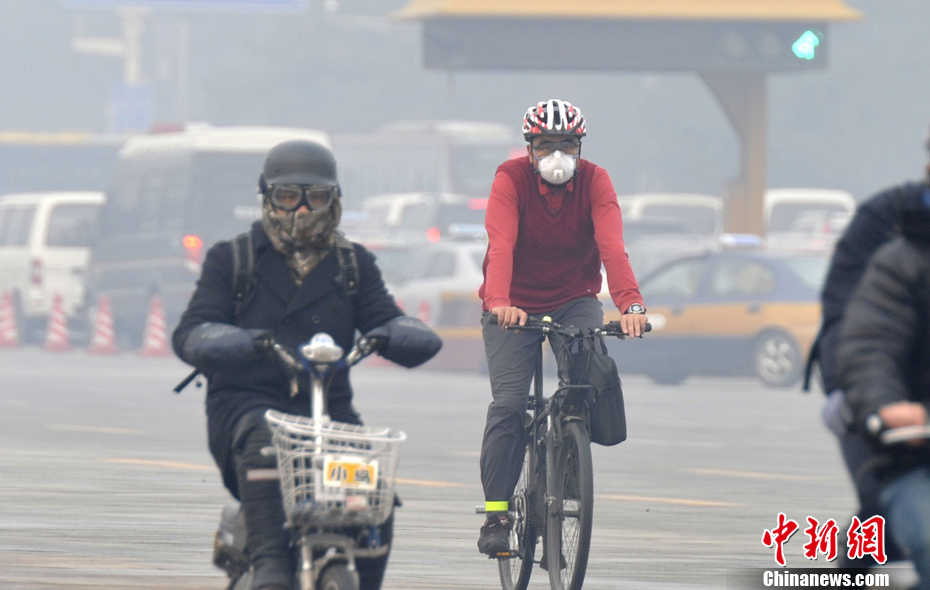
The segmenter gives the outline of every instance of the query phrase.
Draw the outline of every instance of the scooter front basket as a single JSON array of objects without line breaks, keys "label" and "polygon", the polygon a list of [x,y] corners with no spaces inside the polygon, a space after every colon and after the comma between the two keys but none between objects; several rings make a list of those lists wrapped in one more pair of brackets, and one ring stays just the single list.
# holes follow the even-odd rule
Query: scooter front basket
[{"label": "scooter front basket", "polygon": [[407,436],[402,432],[393,432],[386,428],[373,428],[326,420],[320,420],[269,410],[265,416],[273,435],[273,443],[276,451],[285,510],[290,524],[297,526],[333,526],[380,525],[390,516],[394,503],[394,487],[400,444]]}]

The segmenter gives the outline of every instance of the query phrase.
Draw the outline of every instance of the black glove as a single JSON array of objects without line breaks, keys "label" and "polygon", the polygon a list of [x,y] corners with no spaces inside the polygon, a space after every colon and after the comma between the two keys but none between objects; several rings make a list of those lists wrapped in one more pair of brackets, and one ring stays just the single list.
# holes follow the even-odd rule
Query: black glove
[{"label": "black glove", "polygon": [[183,346],[183,359],[203,371],[213,371],[245,363],[249,364],[262,358],[274,342],[272,334],[269,330],[246,329],[224,323],[205,323],[198,326],[190,333]]},{"label": "black glove", "polygon": [[435,356],[442,347],[442,341],[435,332],[418,319],[407,316],[399,316],[365,334],[366,338],[378,341],[387,341],[379,349],[379,354],[389,360],[407,368],[413,368],[426,362]]}]

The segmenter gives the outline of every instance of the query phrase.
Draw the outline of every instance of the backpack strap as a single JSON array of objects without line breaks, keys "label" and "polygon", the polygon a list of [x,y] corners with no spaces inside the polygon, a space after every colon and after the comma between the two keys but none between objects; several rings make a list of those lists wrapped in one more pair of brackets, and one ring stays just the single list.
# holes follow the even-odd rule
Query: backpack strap
[{"label": "backpack strap", "polygon": [[252,275],[254,264],[254,254],[251,231],[247,231],[235,237],[232,241],[233,265],[233,285],[232,289],[236,319],[240,316],[243,305],[246,300],[252,285]]},{"label": "backpack strap", "polygon": [[343,235],[337,233],[335,239],[337,257],[340,269],[342,283],[345,288],[347,297],[352,301],[357,294],[360,280],[359,271],[355,249],[352,243]]},{"label": "backpack strap", "polygon": [[[252,246],[252,240],[251,231],[245,231],[231,240],[233,261],[232,270],[232,290],[236,321],[240,317],[243,305],[250,291],[252,284],[252,273],[254,265],[254,252]],[[198,369],[194,370],[172,390],[178,394],[198,376],[203,373]]]}]

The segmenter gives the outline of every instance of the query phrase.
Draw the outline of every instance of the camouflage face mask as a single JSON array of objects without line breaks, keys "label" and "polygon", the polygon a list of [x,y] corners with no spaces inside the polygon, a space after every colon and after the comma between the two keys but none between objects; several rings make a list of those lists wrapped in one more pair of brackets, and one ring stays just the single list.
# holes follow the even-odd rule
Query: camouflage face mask
[{"label": "camouflage face mask", "polygon": [[268,198],[263,197],[262,227],[276,250],[283,254],[298,286],[311,270],[329,253],[335,241],[335,231],[341,218],[341,199],[334,199],[331,205],[325,209],[309,212],[291,212],[281,213],[275,210]]}]

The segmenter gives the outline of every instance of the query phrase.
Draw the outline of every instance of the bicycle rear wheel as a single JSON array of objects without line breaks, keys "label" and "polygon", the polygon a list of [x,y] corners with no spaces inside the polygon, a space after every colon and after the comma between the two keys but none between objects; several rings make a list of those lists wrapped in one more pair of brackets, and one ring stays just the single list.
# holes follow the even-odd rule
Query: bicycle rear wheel
[{"label": "bicycle rear wheel", "polygon": [[513,527],[510,534],[509,543],[512,556],[498,558],[499,573],[503,590],[526,590],[531,576],[537,536],[532,514],[533,506],[528,491],[528,484],[532,475],[532,440],[525,454],[524,465],[513,495],[510,501],[509,514]]},{"label": "bicycle rear wheel", "polygon": [[551,491],[555,501],[555,506],[548,519],[546,548],[550,585],[553,590],[581,590],[585,575],[589,553],[593,512],[593,471],[589,437],[583,423],[571,420],[563,425],[563,437],[556,456],[554,480],[555,489]]}]

